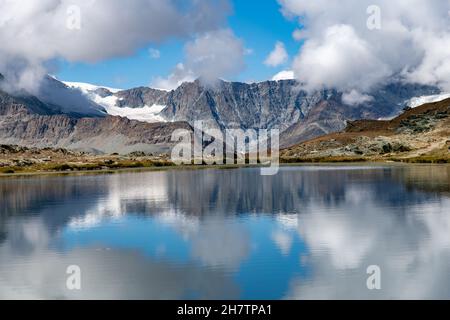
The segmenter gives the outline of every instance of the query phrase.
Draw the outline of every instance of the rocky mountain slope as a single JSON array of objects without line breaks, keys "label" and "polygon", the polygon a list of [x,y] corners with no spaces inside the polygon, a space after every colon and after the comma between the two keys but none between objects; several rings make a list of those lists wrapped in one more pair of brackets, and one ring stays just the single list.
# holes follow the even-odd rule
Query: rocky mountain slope
[{"label": "rocky mountain slope", "polygon": [[140,151],[151,153],[169,153],[173,144],[171,140],[172,133],[178,129],[192,130],[188,123],[146,123],[119,117],[73,118],[66,115],[47,116],[24,114],[20,117],[16,116],[0,116],[0,140],[2,144],[9,144],[27,146],[32,146],[40,148],[50,147],[65,148],[96,153],[116,153],[127,154],[131,152]]},{"label": "rocky mountain slope", "polygon": [[126,118],[109,116],[103,112],[91,114],[85,114],[74,111],[67,112],[67,108],[61,107],[44,102],[34,96],[23,93],[17,96],[9,94],[0,89],[0,143],[5,144],[27,146],[41,148],[49,147],[64,148],[99,153],[128,153],[136,151],[141,151],[151,153],[165,153],[169,152],[174,143],[170,141],[173,130],[180,129],[192,130],[188,123],[148,123],[130,120]]},{"label": "rocky mountain slope", "polygon": [[392,120],[387,121],[361,120],[349,122],[347,128],[343,132],[322,136],[283,150],[282,157],[287,161],[317,161],[334,159],[338,161],[343,159],[380,160],[394,160],[424,162],[450,162],[450,98],[440,102],[430,103],[407,111]]}]

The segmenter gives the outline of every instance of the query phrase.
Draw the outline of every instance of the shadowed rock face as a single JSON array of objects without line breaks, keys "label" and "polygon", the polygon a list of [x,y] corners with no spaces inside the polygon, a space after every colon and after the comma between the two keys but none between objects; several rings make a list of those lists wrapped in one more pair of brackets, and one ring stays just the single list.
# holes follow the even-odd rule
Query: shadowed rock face
[{"label": "shadowed rock face", "polygon": [[282,130],[297,122],[304,116],[307,100],[305,93],[298,90],[297,85],[294,81],[266,82],[253,84],[219,82],[213,87],[206,87],[198,81],[192,83],[187,83],[169,94],[167,98],[167,107],[163,112],[164,116],[169,119],[178,121],[182,119],[189,122],[197,120],[207,120],[211,125],[222,128],[235,127],[244,129],[273,128],[278,128]]},{"label": "shadowed rock face", "polygon": [[114,95],[119,98],[117,102],[117,107],[124,107],[141,108],[146,106],[159,105],[164,105],[167,92],[146,87],[141,87],[119,92]]},{"label": "shadowed rock face", "polygon": [[22,114],[29,114],[50,115],[59,114],[56,112],[48,105],[44,103],[35,97],[31,96],[14,97],[10,95],[5,92],[0,90],[0,116],[4,116],[8,115],[10,116]]},{"label": "shadowed rock face", "polygon": [[0,135],[2,143],[38,147],[58,147],[97,153],[112,153],[116,152],[125,154],[136,151],[142,151],[154,153],[168,153],[173,145],[171,138],[172,133],[177,129],[192,130],[187,123],[161,123],[152,124],[129,120],[125,118],[115,117],[93,118],[73,118],[66,115],[43,116],[39,115],[26,115],[22,117],[0,117]]}]

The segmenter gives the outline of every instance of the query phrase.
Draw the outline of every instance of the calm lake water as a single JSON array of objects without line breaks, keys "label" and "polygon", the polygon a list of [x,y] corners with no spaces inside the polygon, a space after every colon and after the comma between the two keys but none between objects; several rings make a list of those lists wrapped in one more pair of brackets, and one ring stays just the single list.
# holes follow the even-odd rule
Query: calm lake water
[{"label": "calm lake water", "polygon": [[[450,166],[302,166],[283,168],[275,177],[262,177],[258,169],[169,171],[105,175],[0,179],[0,299],[319,299],[410,299],[429,298],[450,299]],[[81,291],[70,291],[66,286],[67,268],[72,265],[81,267]],[[378,265],[381,271],[381,290],[367,290],[367,267]]]}]

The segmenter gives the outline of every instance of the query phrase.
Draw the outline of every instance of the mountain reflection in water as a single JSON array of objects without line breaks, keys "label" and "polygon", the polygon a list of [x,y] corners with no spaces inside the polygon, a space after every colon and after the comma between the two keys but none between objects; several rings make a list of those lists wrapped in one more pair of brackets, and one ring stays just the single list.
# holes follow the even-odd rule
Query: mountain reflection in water
[{"label": "mountain reflection in water", "polygon": [[[261,177],[259,169],[173,171],[86,176],[14,178],[0,180],[0,299],[245,299],[312,299],[317,298],[386,299],[450,298],[450,166],[314,166],[284,167],[277,176]],[[69,291],[66,287],[66,267],[77,264],[82,269],[82,291]],[[380,266],[382,273],[382,290],[369,291],[366,286],[367,268],[370,264]]]}]

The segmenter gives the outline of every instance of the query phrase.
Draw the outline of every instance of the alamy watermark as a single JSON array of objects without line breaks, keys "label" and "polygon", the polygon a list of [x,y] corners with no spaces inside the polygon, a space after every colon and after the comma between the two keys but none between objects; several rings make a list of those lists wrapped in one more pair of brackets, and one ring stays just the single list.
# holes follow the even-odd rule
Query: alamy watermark
[{"label": "alamy watermark", "polygon": [[369,16],[367,20],[367,28],[370,30],[381,30],[382,26],[381,9],[378,5],[372,5],[367,8],[367,13]]},{"label": "alamy watermark", "polygon": [[261,171],[261,175],[268,176],[275,175],[279,172],[280,156],[279,138],[280,134],[279,129],[268,130],[244,129],[227,129],[223,130],[208,127],[201,121],[196,121],[194,125],[194,132],[182,129],[176,130],[172,135],[172,141],[177,143],[172,150],[171,161],[177,165],[189,164],[200,165],[231,165],[235,164],[242,165],[246,164],[255,165],[262,165]]},{"label": "alamy watermark", "polygon": [[67,9],[67,16],[66,25],[67,29],[72,30],[80,30],[81,28],[81,9],[79,6],[75,5],[69,5]]},{"label": "alamy watermark", "polygon": [[368,289],[371,290],[381,290],[381,268],[376,265],[372,265],[367,268],[367,273],[369,276],[366,283]]},{"label": "alamy watermark", "polygon": [[66,288],[71,291],[80,290],[81,290],[81,269],[79,266],[75,265],[67,266],[66,273],[68,276],[66,280]]}]

